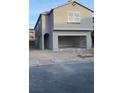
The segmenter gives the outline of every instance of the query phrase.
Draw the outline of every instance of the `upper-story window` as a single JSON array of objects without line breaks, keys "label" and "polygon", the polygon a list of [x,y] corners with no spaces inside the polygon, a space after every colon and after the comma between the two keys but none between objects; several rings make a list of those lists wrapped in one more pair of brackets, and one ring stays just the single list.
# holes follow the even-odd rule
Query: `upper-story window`
[{"label": "upper-story window", "polygon": [[68,23],[80,23],[80,12],[78,11],[68,11],[67,16],[68,14]]},{"label": "upper-story window", "polygon": [[30,32],[30,35],[33,35],[33,32]]}]

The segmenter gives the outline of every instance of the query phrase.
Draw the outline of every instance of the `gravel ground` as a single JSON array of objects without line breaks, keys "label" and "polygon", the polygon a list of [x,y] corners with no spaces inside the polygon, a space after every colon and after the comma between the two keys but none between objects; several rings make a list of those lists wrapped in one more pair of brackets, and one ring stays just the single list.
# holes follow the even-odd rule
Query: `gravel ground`
[{"label": "gravel ground", "polygon": [[29,58],[30,66],[39,65],[44,65],[57,63],[66,62],[80,62],[78,61],[92,62],[94,61],[93,52],[94,54],[93,49],[92,50],[84,51],[62,51],[54,52],[50,50],[41,51],[41,50],[34,49],[30,49],[29,54]]}]

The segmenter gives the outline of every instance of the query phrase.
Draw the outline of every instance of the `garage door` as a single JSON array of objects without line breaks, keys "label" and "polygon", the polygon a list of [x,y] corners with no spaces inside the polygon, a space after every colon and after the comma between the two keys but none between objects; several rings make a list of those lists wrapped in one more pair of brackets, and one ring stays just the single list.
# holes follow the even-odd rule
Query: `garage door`
[{"label": "garage door", "polygon": [[59,36],[58,38],[58,42],[59,48],[86,48],[86,36]]}]

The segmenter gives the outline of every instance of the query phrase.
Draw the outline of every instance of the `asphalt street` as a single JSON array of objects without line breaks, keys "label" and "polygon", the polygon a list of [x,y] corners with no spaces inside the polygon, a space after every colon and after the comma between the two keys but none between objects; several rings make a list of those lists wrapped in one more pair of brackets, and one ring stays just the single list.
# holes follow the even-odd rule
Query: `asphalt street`
[{"label": "asphalt street", "polygon": [[75,63],[68,64],[66,63],[53,64],[47,65],[43,65],[31,66],[29,69],[29,93],[94,93],[94,62],[77,62]]}]

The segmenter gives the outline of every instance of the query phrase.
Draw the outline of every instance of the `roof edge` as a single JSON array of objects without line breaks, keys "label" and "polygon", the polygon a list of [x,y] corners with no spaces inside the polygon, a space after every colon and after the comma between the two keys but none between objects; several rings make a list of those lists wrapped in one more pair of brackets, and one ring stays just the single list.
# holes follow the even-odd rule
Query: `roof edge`
[{"label": "roof edge", "polygon": [[73,2],[68,2],[64,4],[58,6],[50,10],[49,13],[47,10],[47,13],[41,13],[38,18],[34,27],[34,29],[35,29],[42,14],[44,15],[48,14],[52,14],[50,13],[55,9],[59,7],[61,7],[68,4],[72,3],[76,3],[81,6],[87,9],[92,12],[95,12],[93,10],[81,4],[76,1],[71,1]]},{"label": "roof edge", "polygon": [[41,13],[38,18],[34,27],[34,29],[35,29],[41,16]]},{"label": "roof edge", "polygon": [[76,1],[70,1],[72,2],[68,2],[58,6],[52,9],[53,10],[59,7],[61,7],[68,4],[72,3],[76,3],[81,6],[87,9],[92,12],[95,12],[93,10],[83,5]]},{"label": "roof edge", "polygon": [[34,30],[34,28],[29,28],[29,30]]}]

